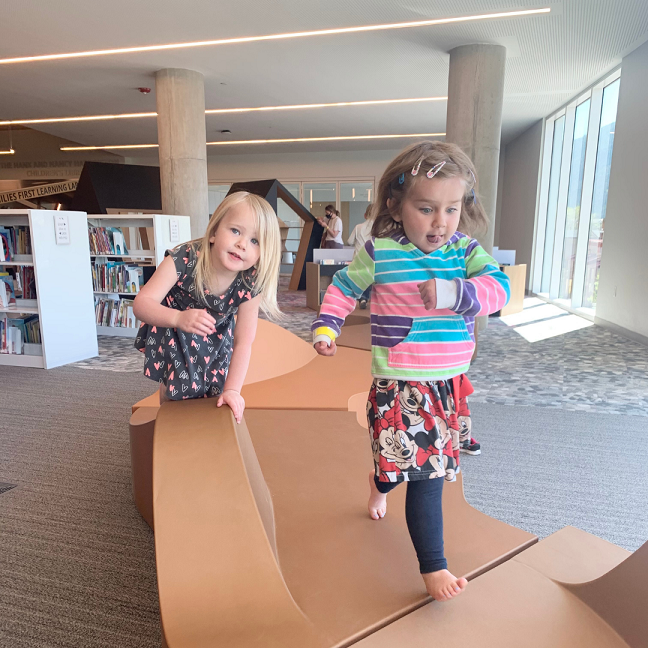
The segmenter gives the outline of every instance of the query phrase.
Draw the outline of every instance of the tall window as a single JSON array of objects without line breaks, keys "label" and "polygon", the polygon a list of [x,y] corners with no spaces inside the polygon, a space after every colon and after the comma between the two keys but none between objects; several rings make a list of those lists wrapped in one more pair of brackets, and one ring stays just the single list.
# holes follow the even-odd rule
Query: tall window
[{"label": "tall window", "polygon": [[582,309],[593,316],[595,306],[603,236],[603,230],[618,99],[620,70],[619,70],[546,120],[547,128],[543,161],[541,188],[532,290],[546,297],[576,309]]},{"label": "tall window", "polygon": [[580,214],[586,149],[590,107],[590,99],[587,99],[576,108],[569,184],[566,213],[559,294],[559,298],[568,300],[571,296]]},{"label": "tall window", "polygon": [[547,208],[546,225],[546,231],[544,245],[544,254],[541,291],[549,293],[549,284],[551,276],[551,270],[553,255],[558,199],[558,195],[561,173],[561,167],[563,143],[565,124],[565,118],[564,115],[555,121],[551,163],[548,204]]},{"label": "tall window", "polygon": [[599,132],[597,157],[593,191],[592,206],[589,230],[584,284],[582,301],[584,307],[595,307],[603,241],[604,225],[612,155],[620,81],[616,80],[604,89]]}]

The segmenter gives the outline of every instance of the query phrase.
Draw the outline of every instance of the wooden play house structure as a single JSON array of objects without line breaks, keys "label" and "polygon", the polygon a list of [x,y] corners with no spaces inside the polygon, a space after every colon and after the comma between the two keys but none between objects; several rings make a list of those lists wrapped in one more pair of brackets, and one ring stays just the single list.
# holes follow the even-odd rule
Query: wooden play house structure
[{"label": "wooden play house structure", "polygon": [[[306,290],[306,262],[313,262],[313,250],[318,248],[324,231],[315,218],[277,179],[235,183],[230,187],[228,195],[240,191],[246,191],[261,196],[266,199],[277,213],[278,200],[281,199],[303,222],[302,232],[289,286],[290,290]],[[288,229],[280,220],[280,228],[283,224],[282,231],[283,251],[286,251],[285,244]]]}]

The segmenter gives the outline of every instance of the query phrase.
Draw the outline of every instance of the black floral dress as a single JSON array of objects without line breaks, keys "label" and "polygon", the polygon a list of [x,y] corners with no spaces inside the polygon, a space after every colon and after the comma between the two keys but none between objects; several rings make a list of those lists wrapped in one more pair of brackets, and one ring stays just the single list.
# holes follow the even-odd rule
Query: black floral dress
[{"label": "black floral dress", "polygon": [[188,333],[179,329],[150,326],[142,322],[135,341],[135,348],[145,353],[144,375],[163,384],[167,387],[167,396],[173,400],[201,397],[216,396],[222,393],[232,354],[235,323],[234,317],[240,305],[255,296],[256,268],[241,272],[222,295],[212,295],[206,288],[205,295],[207,306],[195,296],[194,276],[201,249],[200,241],[184,244],[164,254],[173,258],[178,279],[163,301],[163,305],[179,310],[186,310],[191,308],[204,309],[216,320],[215,332],[206,336]]}]

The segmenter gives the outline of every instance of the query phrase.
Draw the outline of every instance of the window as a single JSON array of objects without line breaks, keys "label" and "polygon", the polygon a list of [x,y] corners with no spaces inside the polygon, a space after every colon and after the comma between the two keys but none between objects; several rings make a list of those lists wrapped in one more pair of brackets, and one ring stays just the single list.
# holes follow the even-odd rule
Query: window
[{"label": "window", "polygon": [[567,199],[566,217],[563,240],[559,294],[559,299],[569,299],[571,295],[579,224],[584,169],[590,106],[590,98],[579,105],[576,109],[572,149],[571,166]]},{"label": "window", "polygon": [[592,316],[594,312],[603,238],[603,231],[619,90],[620,70],[612,75],[547,119],[537,220],[534,269],[531,285],[534,292],[568,307],[582,310]]},{"label": "window", "polygon": [[612,155],[620,81],[618,79],[605,88],[603,95],[595,175],[594,180],[591,216],[589,226],[588,242],[582,303],[584,307],[592,308],[595,306],[603,240],[604,225]]}]

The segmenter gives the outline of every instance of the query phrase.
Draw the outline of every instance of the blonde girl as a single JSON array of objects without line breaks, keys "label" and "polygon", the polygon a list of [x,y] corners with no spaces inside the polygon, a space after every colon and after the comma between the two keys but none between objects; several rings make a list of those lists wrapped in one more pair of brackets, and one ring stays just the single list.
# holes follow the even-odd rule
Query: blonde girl
[{"label": "blonde girl", "polygon": [[217,406],[228,404],[239,423],[246,405],[240,393],[249,363],[252,343],[255,337],[259,308],[275,319],[281,315],[276,300],[281,249],[280,232],[276,216],[269,203],[259,196],[245,192],[237,192],[226,197],[213,214],[203,238],[188,242],[166,252],[165,258],[149,281],[142,287],[135,300],[134,313],[142,322],[134,346],[145,354],[144,375],[160,383],[161,399],[177,400],[201,397],[218,397]]}]

